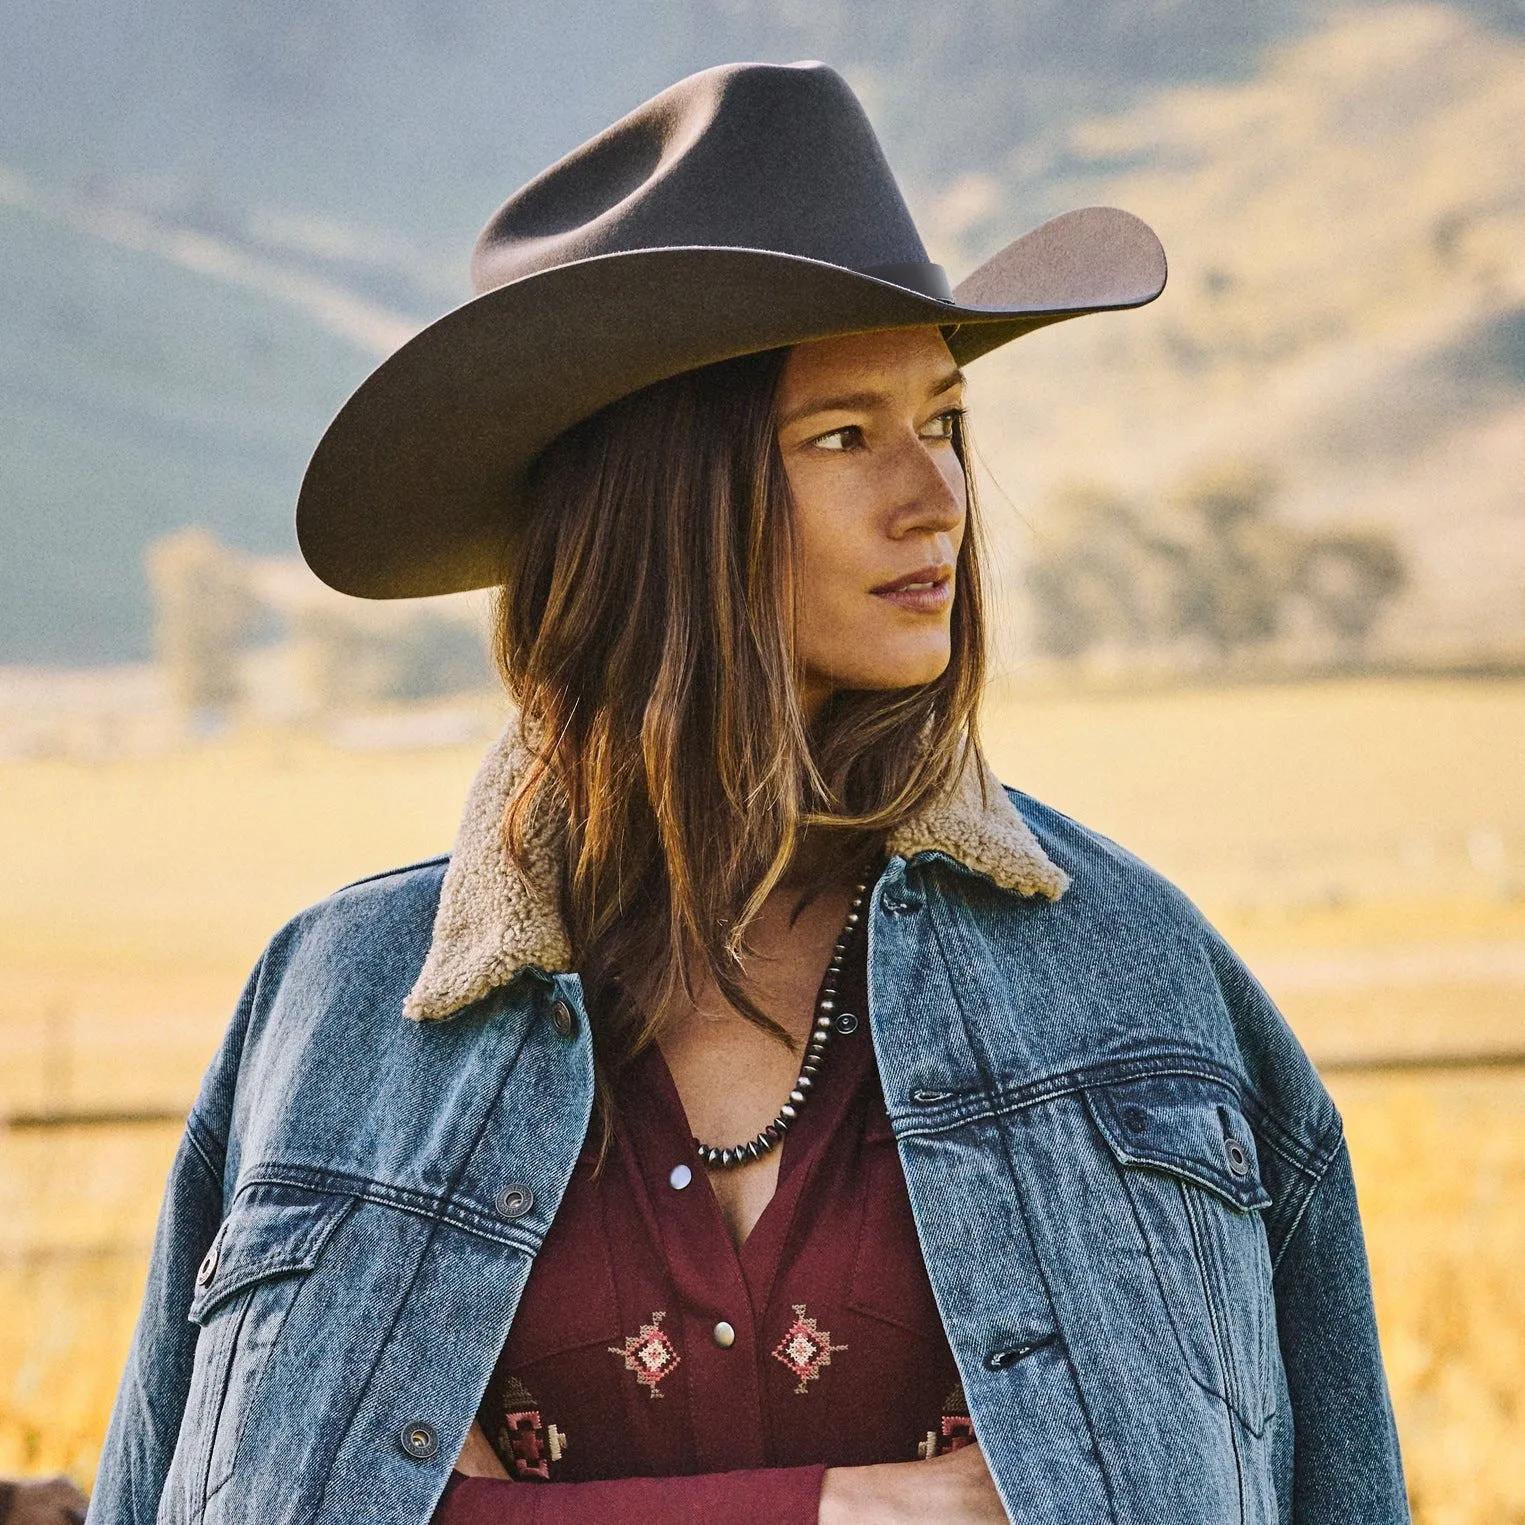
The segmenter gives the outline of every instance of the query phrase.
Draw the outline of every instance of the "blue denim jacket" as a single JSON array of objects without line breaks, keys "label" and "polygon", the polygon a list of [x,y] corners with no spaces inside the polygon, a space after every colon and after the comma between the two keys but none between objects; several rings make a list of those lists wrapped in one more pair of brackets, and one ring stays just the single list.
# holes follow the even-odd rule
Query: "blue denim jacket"
[{"label": "blue denim jacket", "polygon": [[[1387,1524],[1408,1516],[1341,1119],[1306,1057],[1261,988],[1183,896],[1126,852],[1037,801],[966,776],[944,802],[896,831],[868,908],[870,1026],[924,1256],[985,1455],[1010,1518],[1028,1525]],[[523,875],[504,863],[494,827],[524,754],[510,731],[474,784],[455,854],[354,884],[293,919],[267,946],[195,1103],[168,1185],[140,1320],[102,1459],[90,1520],[238,1525],[428,1521],[471,1422],[585,1135],[594,1087],[588,1017],[555,908],[557,831],[545,821]]]}]

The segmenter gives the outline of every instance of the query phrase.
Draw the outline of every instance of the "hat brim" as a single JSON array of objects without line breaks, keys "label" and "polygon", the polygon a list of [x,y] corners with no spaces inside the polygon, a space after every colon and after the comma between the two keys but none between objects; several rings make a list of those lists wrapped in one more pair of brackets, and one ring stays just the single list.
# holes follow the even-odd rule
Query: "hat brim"
[{"label": "hat brim", "polygon": [[1140,306],[1158,296],[1167,276],[1163,249],[1146,223],[1114,208],[1089,208],[1065,214],[1017,240],[974,271],[946,302],[840,266],[770,251],[717,247],[662,248],[607,255],[554,267],[486,293],[437,320],[396,351],[358,388],[325,431],[305,474],[297,506],[298,543],[312,571],[340,592],[375,599],[420,597],[484,587],[500,580],[528,465],[559,434],[622,396],[684,371],[740,355],[842,334],[941,325],[960,365],[1041,326],[1084,314]]}]

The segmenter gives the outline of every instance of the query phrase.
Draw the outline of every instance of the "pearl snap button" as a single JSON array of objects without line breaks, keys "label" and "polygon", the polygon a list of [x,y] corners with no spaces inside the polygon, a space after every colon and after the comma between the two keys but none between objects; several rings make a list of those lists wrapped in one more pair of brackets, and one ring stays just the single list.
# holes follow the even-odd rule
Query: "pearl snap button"
[{"label": "pearl snap button", "polygon": [[723,1349],[729,1348],[735,1343],[736,1333],[734,1327],[727,1321],[722,1320],[715,1325],[713,1331],[713,1338],[717,1346]]},{"label": "pearl snap button", "polygon": [[439,1437],[434,1427],[425,1423],[413,1423],[404,1427],[398,1438],[402,1450],[410,1457],[416,1460],[430,1460],[437,1454],[439,1447]]},{"label": "pearl snap button", "polygon": [[669,1185],[676,1190],[682,1190],[689,1186],[693,1178],[693,1174],[690,1166],[681,1162],[673,1168],[669,1175]]}]

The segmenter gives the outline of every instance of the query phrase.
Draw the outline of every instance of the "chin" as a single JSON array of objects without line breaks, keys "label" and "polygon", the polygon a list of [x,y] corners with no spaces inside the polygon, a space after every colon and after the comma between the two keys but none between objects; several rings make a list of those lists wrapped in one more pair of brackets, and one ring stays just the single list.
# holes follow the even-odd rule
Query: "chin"
[{"label": "chin", "polygon": [[887,654],[866,663],[860,662],[834,676],[838,688],[882,692],[920,687],[934,682],[946,671],[950,658],[949,648],[945,645],[938,650]]}]

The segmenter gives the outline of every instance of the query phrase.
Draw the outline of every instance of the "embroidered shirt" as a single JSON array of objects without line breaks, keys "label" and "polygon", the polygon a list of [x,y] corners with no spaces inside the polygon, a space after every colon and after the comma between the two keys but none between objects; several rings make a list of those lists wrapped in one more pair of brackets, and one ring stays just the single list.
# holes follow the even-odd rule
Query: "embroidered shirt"
[{"label": "embroidered shirt", "polygon": [[601,1174],[585,1148],[530,1278],[478,1417],[514,1482],[453,1479],[435,1525],[631,1518],[660,1522],[709,1517],[815,1522],[823,1467],[913,1460],[957,1448],[973,1437],[955,1365],[926,1274],[879,1082],[866,1015],[866,955],[860,938],[844,970],[837,1025],[815,1088],[783,1143],[776,1192],[738,1252],[694,1151],[681,1099],[659,1050],[653,1046],[625,1073],[617,1090],[614,1144]]}]

